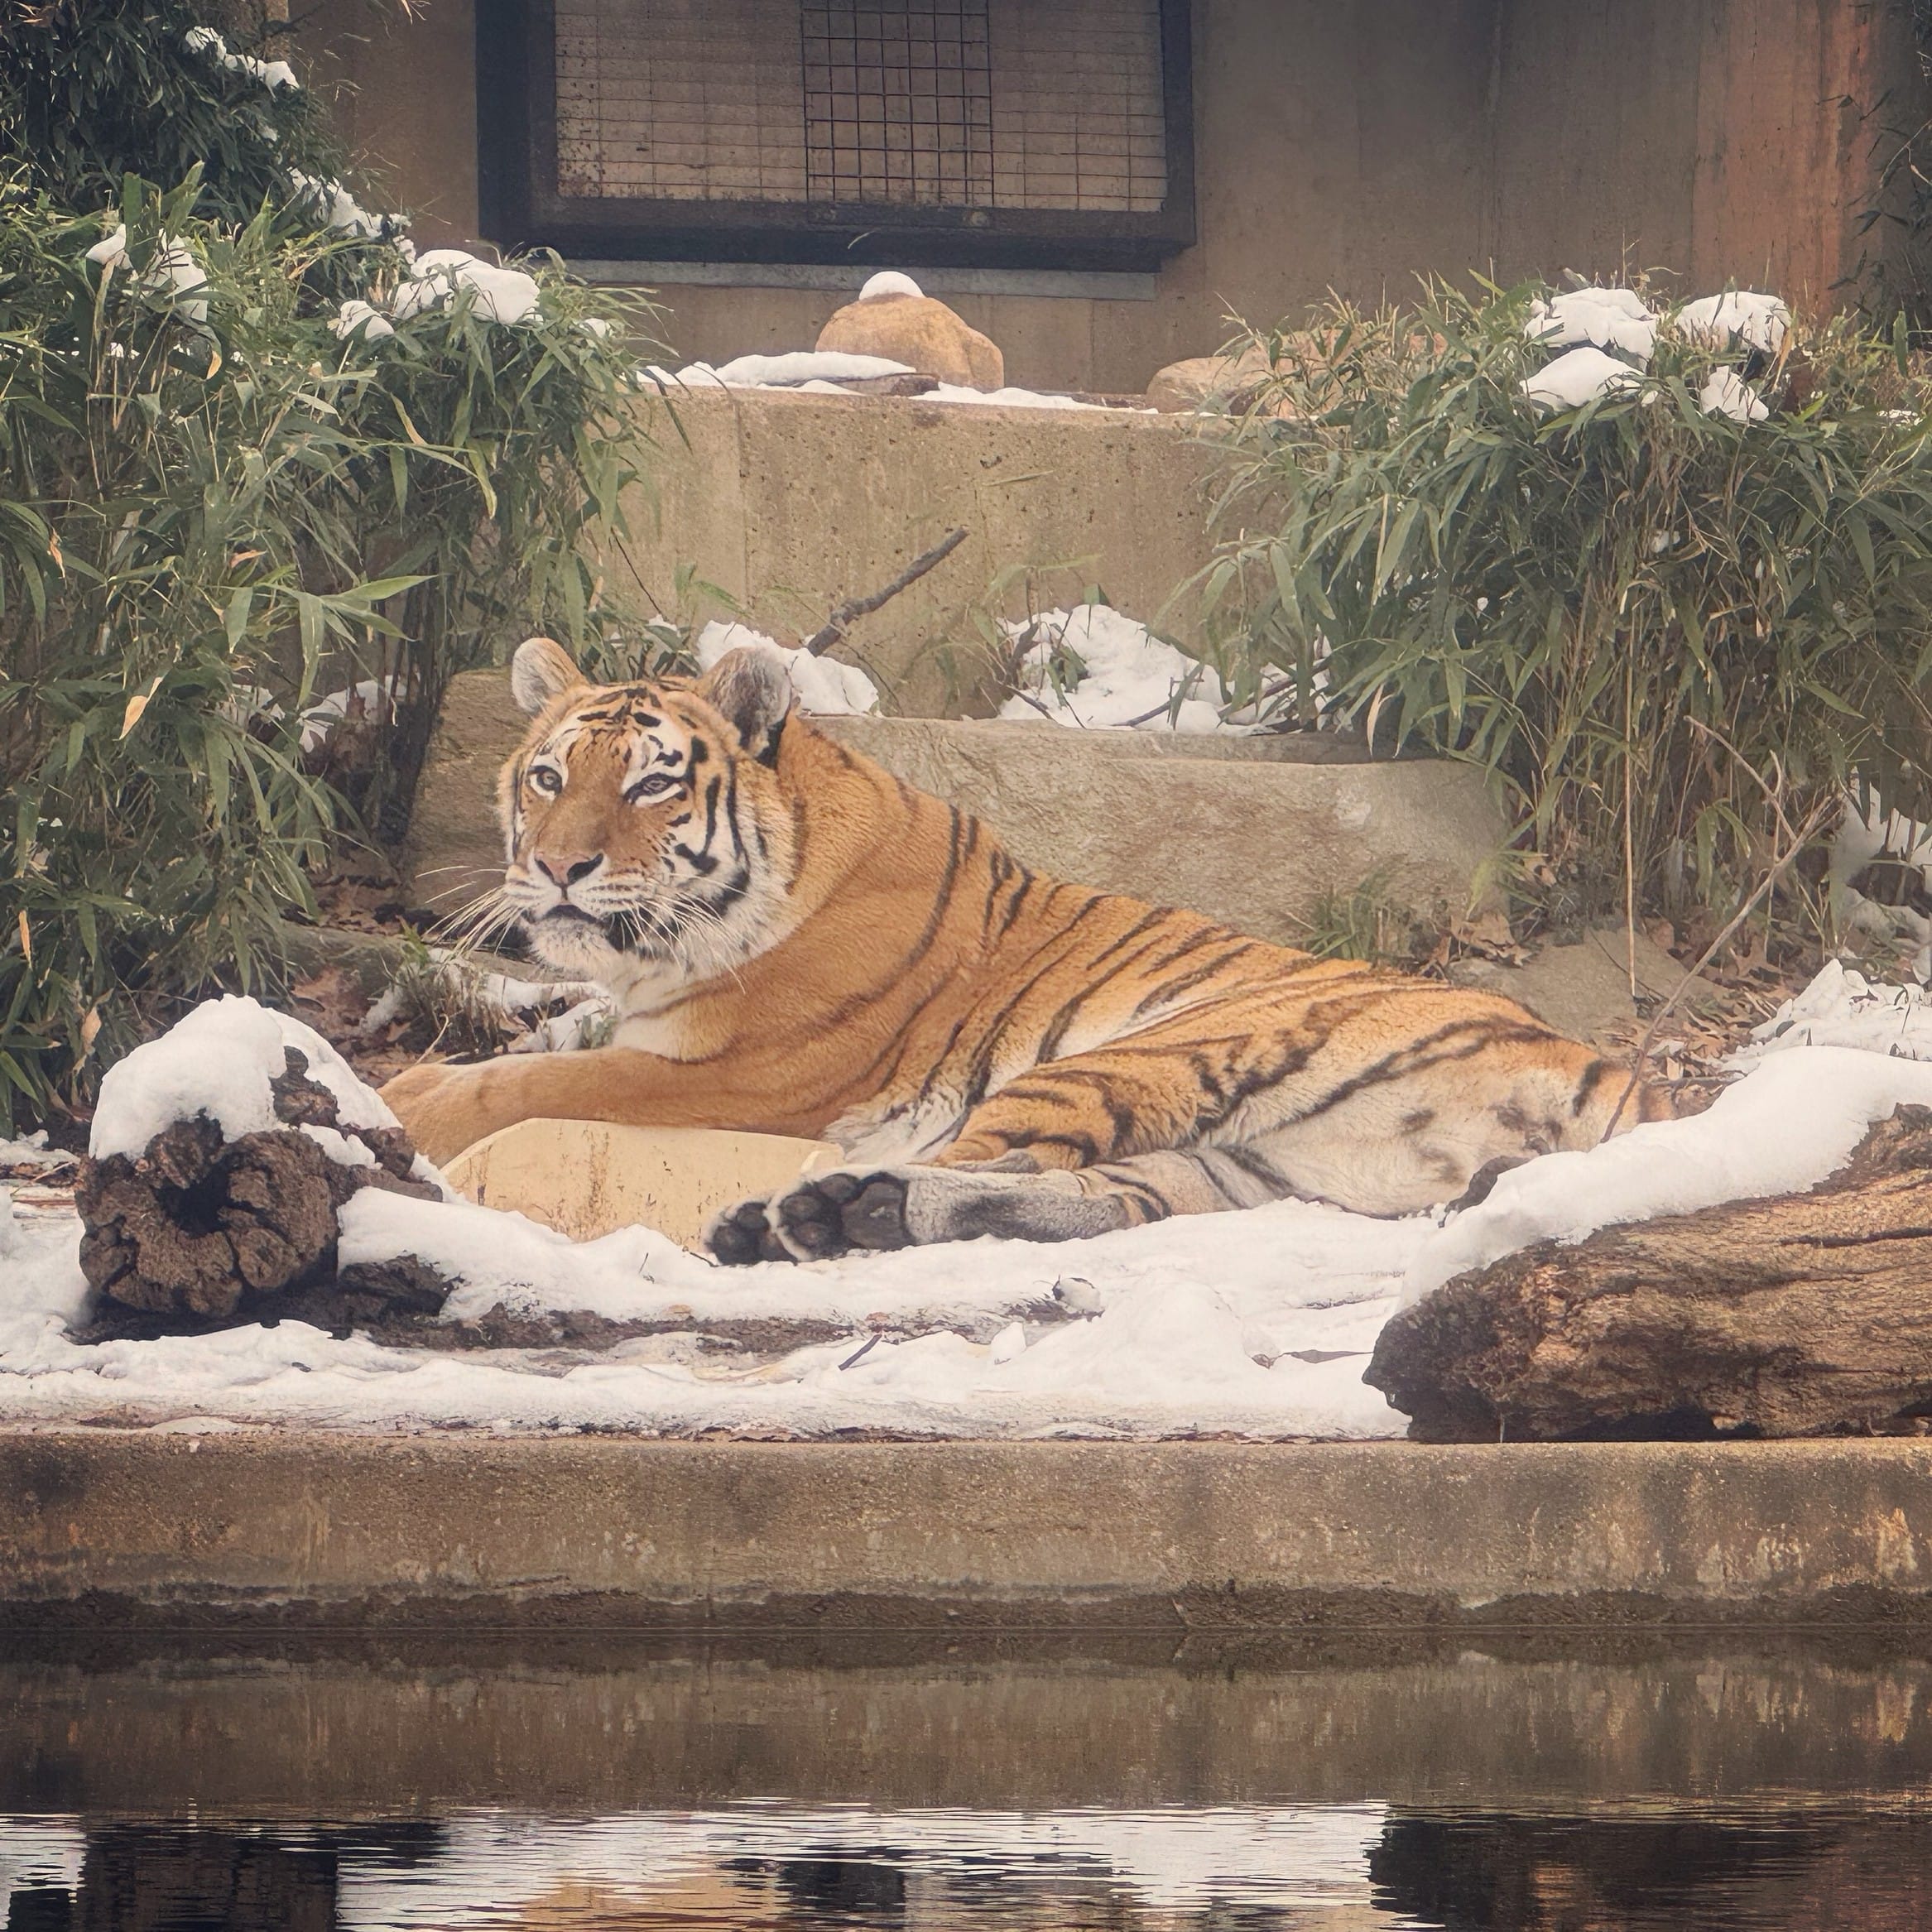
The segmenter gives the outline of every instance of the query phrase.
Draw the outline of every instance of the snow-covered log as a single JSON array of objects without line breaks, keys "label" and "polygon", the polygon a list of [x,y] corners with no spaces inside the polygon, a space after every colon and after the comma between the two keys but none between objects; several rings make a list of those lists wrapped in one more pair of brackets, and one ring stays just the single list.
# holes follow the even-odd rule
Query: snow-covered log
[{"label": "snow-covered log", "polygon": [[[149,1332],[296,1315],[336,1328],[396,1310],[348,1305],[335,1282],[339,1209],[366,1187],[436,1199],[441,1191],[394,1117],[318,1035],[248,1000],[224,1000],[200,1009],[168,1036],[132,1055],[108,1075],[75,1199],[84,1225],[79,1261],[97,1301],[96,1329],[103,1332]],[[419,1313],[440,1307],[439,1293]]]},{"label": "snow-covered log", "polygon": [[1752,1435],[1790,1436],[1915,1429],[1932,1399],[1932,1108],[1906,1105],[1871,1128],[1848,1164],[1809,1191],[1603,1228],[1574,1243],[1546,1241],[1455,1278],[1394,1316],[1383,1330],[1365,1379],[1411,1417],[1410,1438],[1435,1442]]}]

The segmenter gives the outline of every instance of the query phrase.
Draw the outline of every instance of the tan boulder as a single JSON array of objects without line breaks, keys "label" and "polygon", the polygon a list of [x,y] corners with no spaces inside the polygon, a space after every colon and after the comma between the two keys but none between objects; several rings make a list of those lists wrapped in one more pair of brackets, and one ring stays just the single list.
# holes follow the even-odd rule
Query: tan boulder
[{"label": "tan boulder", "polygon": [[1005,387],[1003,355],[996,343],[969,325],[943,302],[921,294],[886,292],[865,296],[835,312],[821,330],[816,346],[819,349],[887,358],[945,383],[988,391]]},{"label": "tan boulder", "polygon": [[1265,351],[1251,344],[1233,357],[1219,355],[1189,358],[1170,364],[1157,372],[1147,386],[1147,400],[1156,409],[1168,413],[1183,413],[1209,407],[1237,414],[1251,406],[1261,383],[1269,377],[1271,369]]}]

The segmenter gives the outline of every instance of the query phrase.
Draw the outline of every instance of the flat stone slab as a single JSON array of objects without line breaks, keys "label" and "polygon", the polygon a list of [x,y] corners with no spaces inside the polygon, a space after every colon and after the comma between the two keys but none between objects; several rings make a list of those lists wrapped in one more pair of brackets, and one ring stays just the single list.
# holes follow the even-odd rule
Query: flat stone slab
[{"label": "flat stone slab", "polygon": [[[1507,829],[1474,769],[1444,761],[1347,761],[1329,741],[1285,738],[1193,738],[1137,732],[1084,732],[1046,724],[900,718],[834,718],[812,723],[911,782],[988,820],[1021,862],[1054,876],[1162,904],[1186,906],[1267,940],[1300,944],[1324,896],[1376,878],[1390,896],[1427,912],[1439,903],[1459,916],[1478,895]],[[495,814],[496,775],[527,726],[510,699],[507,672],[473,671],[454,679],[418,789],[405,864],[415,904],[454,908],[500,878],[503,858]]]},{"label": "flat stone slab", "polygon": [[811,1444],[108,1430],[0,1432],[0,1627],[74,1628],[84,1624],[485,1624],[796,1629],[1001,1627],[1198,1630],[1389,1625],[1451,1630],[1555,1625],[1932,1624],[1932,1442],[1907,1439],[1750,1444],[1456,1446],[1207,1443]]}]

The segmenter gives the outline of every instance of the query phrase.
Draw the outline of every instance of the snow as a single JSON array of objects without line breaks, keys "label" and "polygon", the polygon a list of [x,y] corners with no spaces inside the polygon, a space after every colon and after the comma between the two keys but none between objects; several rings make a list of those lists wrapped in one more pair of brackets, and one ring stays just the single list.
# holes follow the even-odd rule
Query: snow
[{"label": "snow", "polygon": [[396,703],[393,679],[361,680],[353,685],[331,691],[307,708],[301,714],[300,749],[305,755],[317,751],[353,712],[387,725],[395,723]]},{"label": "snow", "polygon": [[1909,938],[1915,946],[1911,970],[1920,982],[1932,980],[1932,920],[1910,905],[1889,905],[1873,901],[1859,892],[1853,882],[1870,863],[1883,857],[1918,869],[1926,891],[1932,892],[1932,829],[1899,812],[1887,810],[1881,799],[1867,786],[1855,783],[1848,791],[1845,810],[1833,837],[1829,867],[1833,916],[1843,937],[1868,936],[1883,944]]},{"label": "snow", "polygon": [[1772,1016],[1753,1031],[1749,1042],[1733,1054],[1726,1064],[1735,1071],[1747,1071],[1771,1055],[1800,1046],[1848,1048],[1904,1059],[1932,1061],[1932,995],[1921,987],[1872,984],[1862,974],[1836,960],[1829,963],[1808,987],[1784,1003]]},{"label": "snow", "polygon": [[[151,292],[170,295],[178,312],[190,323],[205,324],[209,315],[205,272],[185,239],[161,233],[156,253],[140,280],[140,286]],[[86,259],[102,267],[105,276],[127,264],[127,233],[122,223],[86,252]]]},{"label": "snow", "polygon": [[923,299],[924,292],[920,285],[909,276],[899,272],[887,271],[873,275],[862,286],[857,299],[862,302],[896,297]]},{"label": "snow", "polygon": [[[1014,387],[985,391],[941,382],[933,390],[921,394],[920,401],[1012,407],[1079,410],[1103,409],[1108,405],[1081,401],[1068,396],[1035,392]],[[1158,413],[1151,410],[1141,410],[1134,413]]]},{"label": "snow", "polygon": [[[982,1240],[815,1264],[723,1270],[641,1226],[579,1245],[514,1214],[365,1189],[340,1212],[344,1263],[417,1255],[454,1282],[446,1319],[577,1310],[662,1329],[600,1353],[562,1349],[444,1353],[336,1339],[299,1323],[84,1348],[67,1332],[84,1302],[74,1219],[31,1208],[0,1218],[0,1420],[51,1422],[92,1417],[398,1429],[458,1425],[681,1434],[716,1429],[813,1437],[845,1430],[973,1438],[1222,1433],[1262,1438],[1394,1436],[1405,1424],[1360,1377],[1381,1326],[1398,1307],[1534,1241],[1578,1239],[1598,1228],[1809,1188],[1841,1166],[1872,1123],[1902,1103],[1932,1106],[1932,1000],[1915,990],[1874,986],[1834,963],[1736,1056],[1743,1075],[1704,1116],[1646,1125],[1589,1151],[1550,1155],[1502,1175],[1485,1203],[1460,1214],[1383,1221],[1305,1201],[1180,1219],[1064,1245]],[[94,1129],[95,1154],[136,1151],[170,1118],[204,1111],[231,1137],[273,1123],[270,1080],[294,1044],[354,1125],[388,1124],[388,1110],[310,1030],[243,998],[212,1002],[108,1072]],[[701,1351],[692,1331],[747,1319],[824,1324],[834,1338],[762,1357]],[[353,1143],[321,1133],[334,1157],[355,1159]]]},{"label": "snow", "polygon": [[1579,407],[1617,393],[1636,389],[1641,379],[1632,365],[1597,347],[1586,346],[1570,349],[1521,381],[1520,387],[1526,400],[1540,407],[1553,411]]},{"label": "snow", "polygon": [[[0,1297],[0,1419],[48,1421],[118,1412],[148,1422],[192,1414],[246,1422],[367,1428],[471,1425],[678,1433],[717,1428],[815,1435],[862,1428],[921,1436],[1154,1435],[1212,1430],[1260,1436],[1374,1437],[1400,1434],[1402,1420],[1358,1377],[1426,1221],[1380,1222],[1296,1202],[1056,1246],[985,1242],[798,1269],[775,1265],[727,1272],[640,1228],[576,1247],[517,1215],[364,1189],[343,1210],[343,1262],[421,1254],[460,1280],[448,1314],[567,1308],[672,1324],[769,1316],[848,1324],[845,1338],[763,1362],[700,1354],[656,1338],[582,1360],[381,1348],[362,1335],[339,1341],[299,1323],[83,1348],[65,1333],[80,1298],[72,1224],[29,1230]],[[858,1354],[872,1324],[898,1332]]]},{"label": "snow", "polygon": [[1619,349],[1646,362],[1652,352],[1659,319],[1634,290],[1594,286],[1573,290],[1533,303],[1525,332],[1526,339],[1555,348],[1589,344],[1606,349]]},{"label": "snow", "polygon": [[[1199,734],[1242,728],[1222,719],[1225,695],[1216,672],[1155,637],[1147,627],[1103,603],[1049,611],[1033,619],[1007,621],[1002,627],[1016,645],[1031,627],[1036,636],[1018,666],[1021,694],[1007,700],[997,715],[1004,720],[1050,722],[1069,727],[1131,728]],[[1051,666],[1069,651],[1080,661],[1076,682],[1055,690]]]},{"label": "snow", "polygon": [[1542,1240],[1574,1241],[1604,1227],[1807,1189],[1843,1165],[1873,1122],[1888,1117],[1898,1104],[1932,1105],[1932,1065],[1846,1047],[1780,1044],[1701,1116],[1641,1126],[1594,1150],[1550,1154],[1502,1175],[1486,1202],[1455,1218],[1416,1258],[1403,1286],[1405,1306],[1463,1272]]},{"label": "snow", "polygon": [[329,324],[333,333],[341,339],[359,339],[368,343],[394,335],[395,331],[390,321],[365,300],[353,299],[343,301],[335,319]]},{"label": "snow", "polygon": [[206,55],[229,70],[247,74],[272,92],[281,88],[299,89],[299,82],[292,67],[285,60],[264,61],[253,56],[230,52],[222,35],[213,28],[203,26],[191,28],[184,37],[184,45],[191,51]]},{"label": "snow", "polygon": [[800,709],[817,715],[863,715],[877,711],[879,692],[872,680],[860,669],[831,658],[786,647],[766,635],[739,623],[714,621],[707,623],[695,638],[694,646],[701,670],[708,670],[731,650],[743,647],[774,654],[784,665]]},{"label": "snow", "polygon": [[306,1057],[309,1076],[335,1097],[339,1118],[348,1127],[396,1127],[395,1115],[361,1080],[333,1046],[306,1025],[244,997],[228,996],[195,1008],[167,1033],[136,1050],[105,1074],[91,1129],[89,1151],[98,1160],[117,1155],[137,1156],[172,1121],[204,1114],[218,1124],[226,1141],[276,1127],[271,1082],[286,1071],[285,1049],[293,1047]]},{"label": "snow", "polygon": [[1742,424],[1767,420],[1771,411],[1759,394],[1730,368],[1720,368],[1713,371],[1698,396],[1699,407],[1706,415],[1720,414]]},{"label": "snow", "polygon": [[[843,352],[812,350],[741,356],[718,367],[700,360],[674,372],[655,363],[639,370],[640,379],[662,390],[712,387],[778,389],[819,394],[850,393],[840,386],[851,382],[916,372],[909,366],[882,358]],[[1107,406],[1063,396],[1010,387],[988,392],[941,382],[916,398],[921,402],[1036,408],[1088,410]]]},{"label": "snow", "polygon": [[298,170],[291,171],[291,179],[302,199],[324,227],[363,239],[379,239],[383,233],[384,219],[364,209],[340,181],[322,180]]},{"label": "snow", "polygon": [[1790,315],[1787,305],[1776,296],[1747,291],[1734,291],[1690,301],[1677,311],[1673,321],[1680,334],[1723,350],[1739,346],[1774,355],[1781,349],[1790,327]]},{"label": "snow", "polygon": [[881,357],[839,352],[811,350],[740,356],[718,366],[699,361],[672,372],[653,364],[645,373],[662,387],[794,387],[814,382],[835,382],[914,373],[909,365]]},{"label": "snow", "polygon": [[465,289],[473,293],[473,312],[481,319],[512,326],[526,321],[536,313],[539,304],[539,286],[530,274],[484,262],[463,250],[445,248],[426,251],[413,262],[411,278],[396,291],[391,312],[397,321],[449,306]]}]

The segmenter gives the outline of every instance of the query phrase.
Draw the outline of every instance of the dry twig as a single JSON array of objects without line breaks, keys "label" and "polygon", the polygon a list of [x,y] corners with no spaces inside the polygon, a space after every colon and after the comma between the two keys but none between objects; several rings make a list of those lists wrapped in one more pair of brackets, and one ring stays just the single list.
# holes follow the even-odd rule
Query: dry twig
[{"label": "dry twig", "polygon": [[849,599],[838,606],[831,613],[824,627],[805,642],[803,647],[810,655],[821,655],[841,641],[853,622],[875,611],[941,563],[966,539],[968,531],[963,526],[952,530],[940,542],[914,560],[907,568],[883,588],[867,597]]}]

